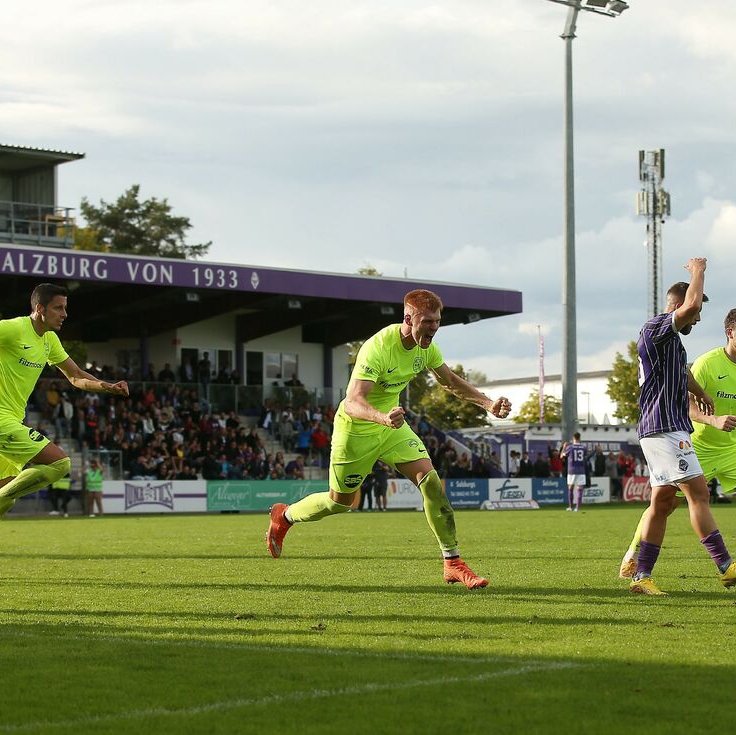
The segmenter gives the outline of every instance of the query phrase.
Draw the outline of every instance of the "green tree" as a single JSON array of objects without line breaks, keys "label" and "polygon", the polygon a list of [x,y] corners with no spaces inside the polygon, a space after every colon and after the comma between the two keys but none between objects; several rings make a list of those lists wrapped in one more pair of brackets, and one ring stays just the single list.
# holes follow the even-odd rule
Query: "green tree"
[{"label": "green tree", "polygon": [[480,386],[485,385],[489,382],[487,376],[484,372],[478,370],[470,369],[467,374],[467,379],[472,385],[476,386]]},{"label": "green tree", "polygon": [[85,198],[81,199],[80,210],[87,223],[87,228],[82,228],[75,239],[81,249],[92,249],[115,253],[123,253],[181,259],[202,257],[209,249],[211,242],[192,245],[186,244],[185,237],[191,226],[188,217],[174,216],[167,199],[152,198],[144,201],[139,200],[140,187],[136,184],[124,192],[114,204],[101,200],[99,206],[94,206]]},{"label": "green tree", "polygon": [[[530,393],[529,397],[521,406],[518,413],[512,420],[517,423],[539,423],[539,391],[535,390]],[[545,394],[544,399],[544,424],[555,424],[561,422],[562,408],[562,401],[554,396]]]},{"label": "green tree", "polygon": [[640,390],[638,382],[638,355],[636,342],[632,341],[627,346],[628,358],[617,352],[615,356],[612,368],[612,373],[608,380],[607,394],[616,405],[616,409],[613,413],[614,417],[622,420],[627,423],[637,423],[639,419],[639,410],[638,401]]},{"label": "green tree", "polygon": [[[416,402],[411,394],[411,402],[417,412],[425,415],[431,423],[440,428],[444,429],[465,428],[482,426],[489,424],[487,412],[483,408],[455,396],[445,389],[438,383],[430,378],[426,392]],[[460,377],[468,379],[462,365],[457,365],[453,369]],[[416,378],[412,383],[411,391],[420,378]]]}]

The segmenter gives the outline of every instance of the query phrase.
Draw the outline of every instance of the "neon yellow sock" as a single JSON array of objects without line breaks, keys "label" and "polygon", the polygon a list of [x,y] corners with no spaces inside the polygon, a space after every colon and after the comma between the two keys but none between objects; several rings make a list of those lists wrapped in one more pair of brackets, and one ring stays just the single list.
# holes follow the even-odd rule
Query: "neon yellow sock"
[{"label": "neon yellow sock", "polygon": [[330,498],[329,492],[311,494],[289,506],[287,510],[287,519],[293,522],[306,522],[315,521],[330,515],[347,512],[351,509],[351,505],[346,505],[338,503]]},{"label": "neon yellow sock", "polygon": [[454,512],[446,495],[437,472],[433,469],[418,483],[424,499],[424,510],[427,521],[438,542],[444,557],[459,556],[454,517]]},{"label": "neon yellow sock", "polygon": [[16,499],[49,485],[67,475],[71,469],[71,460],[66,457],[46,465],[34,465],[23,470],[11,481],[0,489],[0,499]]},{"label": "neon yellow sock", "polygon": [[637,526],[633,537],[626,554],[626,558],[632,559],[637,557],[640,545],[644,520],[647,510],[645,510],[642,514]]}]

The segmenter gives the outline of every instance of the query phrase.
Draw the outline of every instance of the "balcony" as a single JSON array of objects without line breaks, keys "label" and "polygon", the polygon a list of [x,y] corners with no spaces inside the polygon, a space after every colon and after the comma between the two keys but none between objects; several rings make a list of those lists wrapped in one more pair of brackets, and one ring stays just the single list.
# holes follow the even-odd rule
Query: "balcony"
[{"label": "balcony", "polygon": [[71,248],[74,242],[75,221],[71,214],[72,208],[49,205],[7,201],[0,201],[0,242],[12,243],[22,245],[34,244],[44,246]]}]

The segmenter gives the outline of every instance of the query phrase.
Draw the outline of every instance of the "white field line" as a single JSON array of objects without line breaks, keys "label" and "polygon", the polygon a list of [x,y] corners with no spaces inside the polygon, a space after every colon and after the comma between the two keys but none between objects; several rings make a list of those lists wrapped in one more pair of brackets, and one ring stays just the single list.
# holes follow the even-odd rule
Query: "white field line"
[{"label": "white field line", "polygon": [[522,675],[567,668],[574,668],[580,665],[571,662],[553,662],[545,664],[520,666],[504,670],[483,673],[467,676],[442,677],[431,679],[421,679],[392,683],[372,683],[351,687],[328,689],[312,689],[283,694],[276,694],[255,698],[242,698],[220,701],[194,707],[172,708],[161,707],[131,710],[101,715],[91,715],[65,720],[42,720],[20,724],[0,724],[0,732],[11,733],[54,728],[78,727],[140,719],[175,716],[194,716],[236,709],[337,697],[351,696],[427,687],[477,683],[496,678]]},{"label": "white field line", "polygon": [[70,637],[71,629],[61,635],[26,632],[6,631],[0,628],[0,638],[4,637],[9,638],[56,639],[68,642],[73,640],[98,641],[112,643],[136,644],[146,646],[168,646],[212,650],[228,650],[233,651],[295,654],[303,654],[339,657],[374,658],[396,660],[480,664],[512,663],[517,660],[512,657],[464,656],[388,651],[374,651],[311,647],[304,646],[243,644],[236,643],[182,640],[162,638],[144,638],[133,636],[111,636],[92,634]]}]

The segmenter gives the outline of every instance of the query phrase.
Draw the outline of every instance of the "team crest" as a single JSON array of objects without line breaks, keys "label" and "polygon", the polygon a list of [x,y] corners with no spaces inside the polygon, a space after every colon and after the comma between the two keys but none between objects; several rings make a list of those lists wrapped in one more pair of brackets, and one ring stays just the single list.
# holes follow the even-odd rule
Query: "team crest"
[{"label": "team crest", "polygon": [[414,361],[413,362],[413,368],[412,368],[414,373],[418,373],[421,372],[424,366],[423,361],[421,357],[415,357]]},{"label": "team crest", "polygon": [[686,471],[688,469],[689,465],[687,461],[683,459],[680,459],[678,466],[679,470],[682,472]]}]

